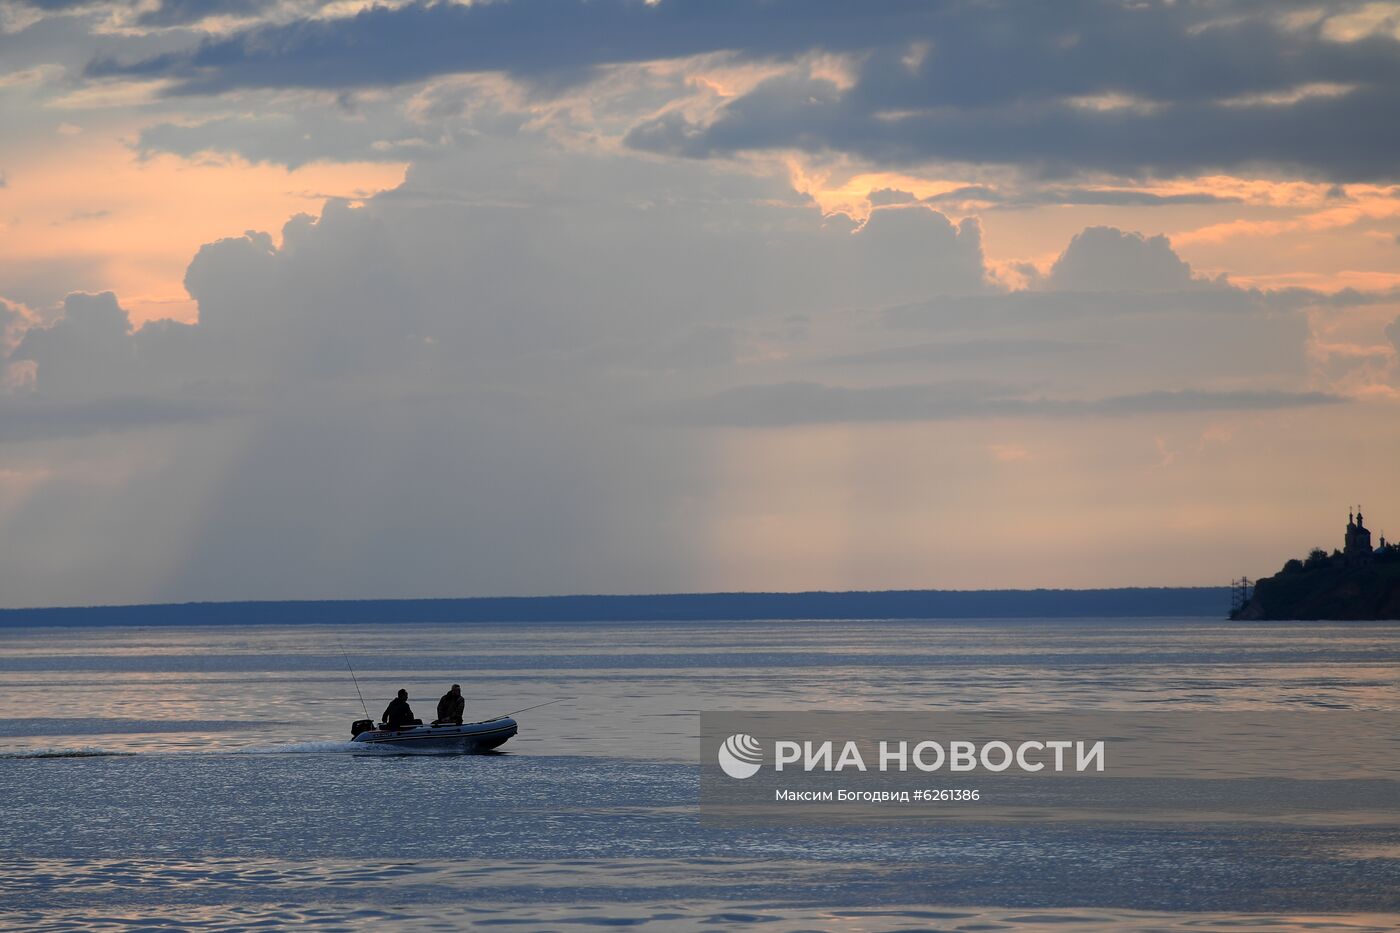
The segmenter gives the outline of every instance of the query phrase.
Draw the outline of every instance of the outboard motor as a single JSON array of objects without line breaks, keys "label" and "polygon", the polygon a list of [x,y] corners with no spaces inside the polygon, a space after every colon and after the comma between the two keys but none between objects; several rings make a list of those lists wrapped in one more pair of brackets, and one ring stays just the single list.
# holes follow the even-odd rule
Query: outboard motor
[{"label": "outboard motor", "polygon": [[352,723],[351,732],[352,730],[352,738],[357,736],[364,732],[373,730],[374,724],[372,720],[368,719],[361,719]]}]

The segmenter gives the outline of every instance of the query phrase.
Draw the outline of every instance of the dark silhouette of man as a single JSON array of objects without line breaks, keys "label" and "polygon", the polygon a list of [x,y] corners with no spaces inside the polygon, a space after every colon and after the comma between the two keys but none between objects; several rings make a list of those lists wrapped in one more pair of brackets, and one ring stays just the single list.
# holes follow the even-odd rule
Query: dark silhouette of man
[{"label": "dark silhouette of man", "polygon": [[446,724],[461,724],[463,720],[465,702],[461,694],[460,684],[453,684],[451,688],[439,701],[437,708],[437,718],[433,725]]},{"label": "dark silhouette of man", "polygon": [[382,716],[382,721],[387,725],[395,727],[420,724],[420,720],[416,719],[408,703],[408,694],[406,690],[400,689],[397,694],[396,698],[390,701]]}]

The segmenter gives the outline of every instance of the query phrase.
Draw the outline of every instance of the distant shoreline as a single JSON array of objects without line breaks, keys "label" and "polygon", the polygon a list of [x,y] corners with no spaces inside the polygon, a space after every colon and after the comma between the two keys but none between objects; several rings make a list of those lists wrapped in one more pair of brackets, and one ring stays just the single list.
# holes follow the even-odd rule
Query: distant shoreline
[{"label": "distant shoreline", "polygon": [[1132,587],[1103,589],[822,591],[791,593],[730,593],[344,600],[280,600],[0,609],[0,628],[42,626],[159,626],[562,622],[743,621],[882,619],[1108,618],[1195,617],[1224,619],[1230,607],[1230,587]]}]

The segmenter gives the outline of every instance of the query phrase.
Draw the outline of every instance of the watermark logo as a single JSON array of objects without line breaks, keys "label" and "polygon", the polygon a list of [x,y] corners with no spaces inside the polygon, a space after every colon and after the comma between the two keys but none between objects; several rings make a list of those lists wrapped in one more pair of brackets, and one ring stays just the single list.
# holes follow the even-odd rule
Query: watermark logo
[{"label": "watermark logo", "polygon": [[1395,735],[1393,711],[1163,710],[871,710],[705,711],[699,719],[700,817],[729,826],[862,824],[889,826],[894,813],[916,820],[1115,822],[1120,821],[1278,821],[1324,817],[1328,825],[1394,825],[1380,814],[1400,814],[1400,736]]},{"label": "watermark logo", "polygon": [[729,736],[718,749],[717,755],[718,763],[725,774],[734,779],[747,779],[757,773],[762,763],[762,746],[754,737],[744,733],[737,733]]}]

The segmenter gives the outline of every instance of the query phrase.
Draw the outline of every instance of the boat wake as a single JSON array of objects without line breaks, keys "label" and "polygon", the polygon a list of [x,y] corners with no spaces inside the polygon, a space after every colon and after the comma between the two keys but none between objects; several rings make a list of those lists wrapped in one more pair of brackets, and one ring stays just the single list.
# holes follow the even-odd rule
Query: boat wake
[{"label": "boat wake", "polygon": [[233,754],[259,755],[270,754],[314,754],[354,752],[360,750],[348,740],[322,740],[293,743],[283,745],[245,748],[234,750]]},{"label": "boat wake", "polygon": [[459,749],[435,749],[371,744],[360,742],[329,740],[325,741],[311,741],[275,746],[241,748],[231,753],[243,755],[298,755],[321,754],[346,754],[384,756],[401,756],[405,755],[424,756],[461,755],[469,753]]},{"label": "boat wake", "polygon": [[151,751],[130,751],[106,749],[95,747],[58,748],[50,747],[0,751],[0,760],[33,759],[68,759],[149,755],[297,755],[352,754],[362,756],[435,756],[473,754],[458,748],[420,748],[359,743],[342,740],[320,740],[270,746],[198,750],[190,749]]},{"label": "boat wake", "polygon": [[0,719],[0,737],[40,737],[177,733],[197,733],[245,731],[287,724],[282,722],[262,720],[135,719],[120,717],[94,717],[81,718],[35,717],[24,718],[16,717]]},{"label": "boat wake", "polygon": [[109,750],[91,747],[81,748],[42,748],[0,752],[0,760],[7,759],[38,759],[106,757],[128,756],[135,753]]}]

